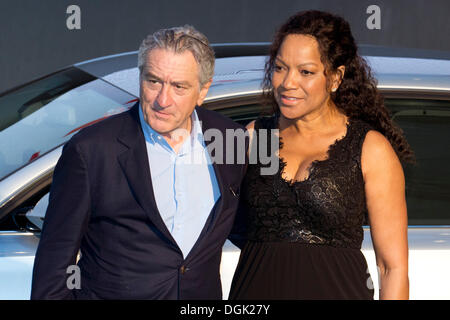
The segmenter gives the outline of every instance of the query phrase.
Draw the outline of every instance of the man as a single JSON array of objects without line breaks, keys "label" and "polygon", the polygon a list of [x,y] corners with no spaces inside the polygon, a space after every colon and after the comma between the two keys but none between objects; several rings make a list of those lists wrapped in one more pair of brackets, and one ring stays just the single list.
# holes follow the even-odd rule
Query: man
[{"label": "man", "polygon": [[[139,50],[140,90],[140,102],[127,111],[84,129],[73,137],[65,146],[54,173],[49,204],[34,265],[31,299],[222,299],[219,271],[222,247],[232,228],[238,206],[239,188],[245,169],[242,163],[211,163],[212,158],[202,133],[209,129],[219,130],[225,138],[225,129],[239,129],[239,125],[211,111],[200,108],[211,84],[214,68],[214,53],[205,36],[189,26],[158,31],[144,40]],[[81,271],[80,289],[69,290],[67,280],[76,263]],[[223,154],[233,151],[223,142]],[[76,262],[79,250],[81,258]]]}]

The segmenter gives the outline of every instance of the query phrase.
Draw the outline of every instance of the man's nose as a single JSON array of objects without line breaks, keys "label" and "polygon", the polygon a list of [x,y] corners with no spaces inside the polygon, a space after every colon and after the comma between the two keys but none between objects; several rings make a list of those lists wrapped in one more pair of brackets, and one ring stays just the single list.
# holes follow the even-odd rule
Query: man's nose
[{"label": "man's nose", "polygon": [[166,107],[170,106],[171,102],[171,98],[169,88],[170,87],[166,85],[162,85],[157,97],[156,101],[158,105],[162,108],[166,108]]}]

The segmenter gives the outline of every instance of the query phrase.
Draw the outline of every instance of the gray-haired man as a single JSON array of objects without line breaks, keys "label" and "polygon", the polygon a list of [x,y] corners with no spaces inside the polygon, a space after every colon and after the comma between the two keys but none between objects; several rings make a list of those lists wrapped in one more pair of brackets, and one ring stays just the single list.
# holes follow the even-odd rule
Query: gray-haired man
[{"label": "gray-haired man", "polygon": [[[222,299],[219,271],[222,245],[231,232],[238,205],[239,188],[245,169],[242,163],[226,164],[212,163],[203,134],[208,129],[218,130],[226,137],[225,130],[240,128],[236,123],[213,112],[200,108],[212,81],[214,66],[214,53],[205,36],[189,26],[161,30],[147,37],[140,47],[138,64],[140,72],[140,101],[128,111],[86,128],[74,136],[65,146],[54,173],[49,205],[35,262],[33,275],[32,298],[37,299]],[[70,290],[67,285],[67,269],[76,263],[76,256],[80,249],[82,258],[77,263],[81,273],[81,288]],[[222,155],[236,150],[227,150],[227,144],[223,143]]]}]

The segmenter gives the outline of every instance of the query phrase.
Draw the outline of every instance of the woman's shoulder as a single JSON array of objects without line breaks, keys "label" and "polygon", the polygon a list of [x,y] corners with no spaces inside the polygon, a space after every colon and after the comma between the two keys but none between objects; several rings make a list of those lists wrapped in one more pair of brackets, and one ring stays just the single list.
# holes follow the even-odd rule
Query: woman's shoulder
[{"label": "woman's shoulder", "polygon": [[374,134],[380,135],[384,137],[381,133],[376,130],[372,125],[365,121],[361,119],[357,118],[348,118],[348,128],[350,129],[350,133],[348,135],[352,136],[351,141],[356,144],[360,152],[363,146],[366,141],[368,135],[370,136]]},{"label": "woman's shoulder", "polygon": [[383,171],[388,172],[388,168],[393,167],[397,167],[401,168],[400,162],[398,157],[394,149],[389,141],[383,134],[378,131],[372,129],[367,132],[362,146],[361,160],[361,164],[363,173],[374,170],[378,172]]},{"label": "woman's shoulder", "polygon": [[246,129],[249,130],[254,130],[255,128],[255,124],[257,120],[254,120],[250,122],[246,125]]},{"label": "woman's shoulder", "polygon": [[359,133],[362,139],[361,143],[366,152],[372,153],[375,152],[380,152],[380,149],[386,148],[391,146],[387,138],[370,124],[362,119],[351,118],[349,120],[354,132]]},{"label": "woman's shoulder", "polygon": [[363,149],[363,153],[367,153],[373,156],[380,156],[387,153],[390,153],[390,151],[394,151],[392,146],[387,138],[383,134],[378,131],[372,129],[367,132],[364,140]]}]

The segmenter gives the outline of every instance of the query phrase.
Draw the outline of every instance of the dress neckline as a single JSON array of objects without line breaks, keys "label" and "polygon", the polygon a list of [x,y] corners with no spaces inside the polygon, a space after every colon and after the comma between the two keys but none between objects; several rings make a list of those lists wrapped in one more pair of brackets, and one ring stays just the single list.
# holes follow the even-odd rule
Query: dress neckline
[{"label": "dress neckline", "polygon": [[[336,139],[333,143],[329,145],[327,150],[325,159],[317,159],[312,161],[307,169],[305,171],[309,174],[304,180],[286,179],[283,176],[284,170],[287,164],[285,160],[280,156],[280,152],[283,146],[282,136],[279,137],[279,149],[278,156],[279,162],[279,168],[278,173],[279,177],[283,182],[292,187],[306,183],[310,182],[314,173],[318,166],[323,165],[330,161],[332,158],[332,152],[345,141],[349,138],[353,120],[348,117],[346,125],[346,133],[340,138]],[[275,114],[274,119],[274,123],[275,129],[279,129],[279,116]]]}]

